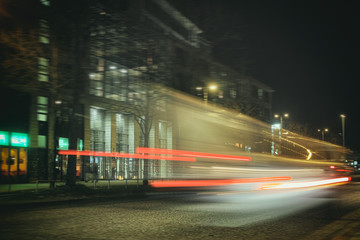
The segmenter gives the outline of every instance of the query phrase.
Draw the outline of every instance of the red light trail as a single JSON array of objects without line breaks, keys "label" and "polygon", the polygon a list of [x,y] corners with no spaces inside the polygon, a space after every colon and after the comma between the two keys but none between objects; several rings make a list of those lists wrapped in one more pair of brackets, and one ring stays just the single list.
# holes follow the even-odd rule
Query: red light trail
[{"label": "red light trail", "polygon": [[59,155],[66,155],[89,156],[113,157],[144,159],[164,160],[183,161],[196,161],[195,157],[202,158],[223,159],[227,160],[246,161],[251,161],[251,158],[246,156],[239,156],[218,154],[208,153],[194,152],[178,150],[163,149],[153,148],[146,148],[140,147],[136,150],[137,154],[126,153],[112,152],[91,151],[63,150],[59,150]]},{"label": "red light trail", "polygon": [[208,180],[157,180],[151,181],[150,184],[153,187],[157,188],[176,187],[197,187],[214,186],[218,186],[235,184],[254,183],[258,182],[277,181],[284,181],[291,180],[292,178],[288,176],[283,176],[281,177],[267,177],[259,178],[237,179],[230,179]]},{"label": "red light trail", "polygon": [[349,177],[340,177],[342,178],[337,178],[321,180],[311,181],[301,182],[297,182],[277,183],[273,183],[265,184],[260,188],[261,190],[278,189],[287,189],[298,188],[315,187],[319,186],[335,184],[340,183],[344,183],[349,181],[352,179]]},{"label": "red light trail", "polygon": [[111,157],[131,158],[142,159],[149,159],[160,160],[181,161],[192,161],[190,162],[196,161],[196,159],[191,157],[184,157],[172,156],[152,155],[135,154],[125,153],[111,152],[91,151],[87,151],[67,150],[60,150],[58,155],[69,155],[86,156],[90,156]]},{"label": "red light trail", "polygon": [[154,148],[150,148],[138,147],[136,153],[158,154],[177,155],[181,156],[194,157],[202,158],[223,159],[228,160],[245,161],[251,161],[251,158],[246,156],[225,155],[221,154],[206,153],[178,150],[164,149]]}]

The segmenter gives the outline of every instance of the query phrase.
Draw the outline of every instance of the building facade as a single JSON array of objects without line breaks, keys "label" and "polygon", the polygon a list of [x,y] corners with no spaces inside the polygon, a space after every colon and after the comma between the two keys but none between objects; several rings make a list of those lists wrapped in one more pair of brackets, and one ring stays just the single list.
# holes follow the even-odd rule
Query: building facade
[{"label": "building facade", "polygon": [[[249,76],[245,76],[217,62],[211,55],[211,45],[201,37],[201,30],[192,22],[164,0],[136,0],[78,1],[76,6],[69,0],[33,0],[35,14],[31,16],[34,20],[31,28],[36,29],[36,40],[44,51],[34,58],[36,71],[32,71],[33,88],[19,89],[26,93],[30,100],[27,104],[29,109],[27,130],[28,144],[24,149],[18,149],[13,155],[9,143],[2,145],[2,175],[26,175],[28,179],[54,179],[64,178],[69,168],[69,156],[58,154],[60,150],[69,150],[128,153],[135,154],[138,146],[171,149],[176,149],[176,121],[173,117],[170,97],[162,92],[168,87],[205,99],[205,92],[197,90],[198,87],[206,88],[211,84],[217,84],[216,91],[206,93],[206,101],[219,106],[224,106],[265,121],[269,121],[271,113],[271,88]],[[169,162],[128,157],[89,156],[76,157],[76,176],[80,179],[131,179],[166,178],[172,175],[172,166]],[[16,155],[16,170],[8,170],[10,165],[3,160]],[[20,156],[27,150],[26,158]],[[9,132],[5,125],[1,130]]]}]

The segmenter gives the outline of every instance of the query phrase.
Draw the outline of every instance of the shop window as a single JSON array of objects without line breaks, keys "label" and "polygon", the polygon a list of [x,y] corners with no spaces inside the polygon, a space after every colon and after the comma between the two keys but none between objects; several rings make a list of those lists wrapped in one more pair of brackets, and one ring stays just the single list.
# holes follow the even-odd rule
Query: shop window
[{"label": "shop window", "polygon": [[116,151],[119,152],[129,152],[129,115],[123,114],[116,114],[116,131],[117,135],[116,144]]},{"label": "shop window", "polygon": [[164,122],[160,121],[159,124],[159,134],[160,148],[167,148],[167,124]]},{"label": "shop window", "polygon": [[105,111],[100,109],[92,108],[90,110],[90,119],[91,137],[90,142],[91,146],[91,150],[100,151],[104,151],[105,149]]}]

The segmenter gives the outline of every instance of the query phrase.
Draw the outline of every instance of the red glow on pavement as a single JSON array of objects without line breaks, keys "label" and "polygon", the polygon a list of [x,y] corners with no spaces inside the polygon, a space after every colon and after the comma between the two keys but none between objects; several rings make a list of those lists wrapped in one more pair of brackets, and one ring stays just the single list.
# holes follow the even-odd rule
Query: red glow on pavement
[{"label": "red glow on pavement", "polygon": [[354,172],[352,170],[342,169],[338,169],[335,171],[342,172]]},{"label": "red glow on pavement", "polygon": [[58,155],[68,155],[87,156],[91,156],[112,157],[130,158],[143,159],[149,159],[162,160],[183,161],[196,161],[196,159],[192,157],[187,157],[167,156],[153,155],[133,154],[127,153],[109,152],[91,151],[87,151],[67,150],[60,150]]},{"label": "red glow on pavement", "polygon": [[288,189],[297,188],[314,187],[339,183],[342,183],[350,181],[352,179],[349,177],[340,177],[342,178],[337,178],[321,180],[314,181],[298,182],[294,182],[265,184],[260,187],[261,190],[278,189]]},{"label": "red glow on pavement", "polygon": [[290,180],[293,178],[286,176],[282,176],[284,177],[268,177],[260,178],[238,179],[232,179],[210,180],[164,180],[166,181],[157,180],[151,181],[150,185],[153,187],[157,188],[168,187],[195,187],[216,186],[229,185],[233,184],[254,183],[258,182],[275,181],[283,181]]},{"label": "red glow on pavement", "polygon": [[207,158],[220,159],[232,160],[241,161],[251,161],[251,158],[246,156],[225,155],[221,154],[206,153],[177,150],[165,149],[153,148],[149,148],[139,147],[136,152],[138,153],[157,154],[162,154],[175,155],[191,157]]}]

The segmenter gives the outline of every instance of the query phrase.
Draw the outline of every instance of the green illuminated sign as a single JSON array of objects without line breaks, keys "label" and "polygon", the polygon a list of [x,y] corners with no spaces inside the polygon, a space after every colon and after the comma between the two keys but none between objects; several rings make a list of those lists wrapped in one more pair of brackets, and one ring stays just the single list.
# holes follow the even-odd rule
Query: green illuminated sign
[{"label": "green illuminated sign", "polygon": [[28,134],[22,133],[18,133],[12,132],[11,135],[11,146],[18,147],[28,147]]},{"label": "green illuminated sign", "polygon": [[4,145],[8,146],[9,144],[9,133],[4,131],[0,131],[0,145]]},{"label": "green illuminated sign", "polygon": [[58,150],[69,150],[69,142],[68,138],[65,138],[59,137],[59,146]]},{"label": "green illuminated sign", "polygon": [[83,140],[82,139],[78,139],[77,150],[79,151],[83,151]]}]

